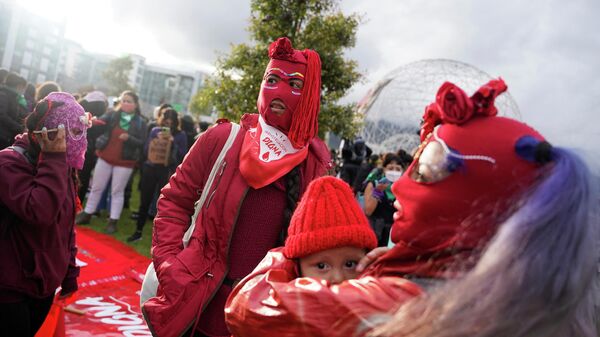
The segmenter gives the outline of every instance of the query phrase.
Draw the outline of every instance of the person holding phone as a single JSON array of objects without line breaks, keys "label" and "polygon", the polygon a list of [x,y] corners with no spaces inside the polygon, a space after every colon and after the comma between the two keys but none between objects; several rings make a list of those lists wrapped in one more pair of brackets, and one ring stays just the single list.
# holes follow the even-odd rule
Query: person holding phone
[{"label": "person holding phone", "polygon": [[34,336],[48,314],[57,288],[61,287],[59,296],[66,297],[76,291],[79,269],[76,265],[75,258],[77,252],[74,225],[74,217],[80,206],[77,196],[77,171],[83,166],[87,144],[86,133],[90,125],[89,116],[69,93],[54,92],[44,98],[26,119],[26,127],[31,132],[18,135],[13,145],[0,152],[0,336]]},{"label": "person holding phone", "polygon": [[[144,155],[146,159],[143,165],[140,188],[141,199],[138,214],[135,232],[127,238],[127,242],[133,242],[141,240],[144,226],[148,216],[148,211],[152,201],[156,202],[153,196],[167,183],[170,176],[178,165],[182,162],[183,158],[187,152],[187,139],[186,134],[179,129],[179,120],[177,111],[171,108],[166,108],[158,119],[158,126],[152,129],[144,145]],[[161,162],[153,161],[153,157],[149,155],[150,144],[157,139],[164,141],[167,140],[170,147],[165,153],[166,159]]]},{"label": "person holding phone", "polygon": [[406,167],[410,162],[406,163],[398,156],[392,153],[388,153],[384,158],[383,167],[374,169],[367,177],[364,183],[364,197],[365,201],[364,210],[378,239],[378,246],[387,246],[391,227],[393,223],[393,213],[396,211],[393,205],[395,198],[391,190],[392,183],[399,179]]}]

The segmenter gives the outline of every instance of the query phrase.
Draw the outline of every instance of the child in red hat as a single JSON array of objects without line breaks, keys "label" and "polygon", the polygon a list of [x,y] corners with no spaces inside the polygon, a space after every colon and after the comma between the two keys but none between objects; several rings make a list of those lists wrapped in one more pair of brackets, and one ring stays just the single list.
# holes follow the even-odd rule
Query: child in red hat
[{"label": "child in red hat", "polygon": [[283,253],[287,258],[297,259],[299,275],[303,277],[309,277],[326,280],[334,284],[340,283],[345,280],[357,278],[358,274],[356,268],[359,260],[364,257],[366,253],[377,246],[377,239],[365,215],[356,201],[350,187],[343,181],[334,177],[326,176],[314,180],[308,187],[292,217]]}]

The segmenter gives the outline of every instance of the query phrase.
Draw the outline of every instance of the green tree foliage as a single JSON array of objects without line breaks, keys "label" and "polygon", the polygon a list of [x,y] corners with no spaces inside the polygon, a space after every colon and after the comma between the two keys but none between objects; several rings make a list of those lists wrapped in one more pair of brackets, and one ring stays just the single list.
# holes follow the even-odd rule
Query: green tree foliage
[{"label": "green tree foliage", "polygon": [[361,18],[356,14],[345,15],[340,11],[336,0],[252,0],[250,25],[248,29],[253,43],[233,45],[230,54],[221,56],[217,62],[217,72],[206,81],[205,85],[193,99],[192,108],[193,113],[210,113],[214,107],[221,116],[237,121],[243,113],[257,111],[256,102],[265,68],[269,60],[267,53],[269,44],[279,37],[288,36],[296,49],[314,48],[320,55],[322,62],[322,101],[319,125],[321,135],[326,131],[332,131],[347,138],[355,134],[359,125],[355,116],[353,104],[341,105],[337,103],[361,76],[357,69],[357,62],[344,58],[344,50],[355,46],[355,36]]},{"label": "green tree foliage", "polygon": [[129,56],[124,56],[110,61],[108,65],[102,74],[104,78],[107,82],[109,86],[109,95],[117,96],[121,93],[126,90],[132,90],[132,88],[128,82],[128,77],[129,73],[133,67],[133,63]]}]

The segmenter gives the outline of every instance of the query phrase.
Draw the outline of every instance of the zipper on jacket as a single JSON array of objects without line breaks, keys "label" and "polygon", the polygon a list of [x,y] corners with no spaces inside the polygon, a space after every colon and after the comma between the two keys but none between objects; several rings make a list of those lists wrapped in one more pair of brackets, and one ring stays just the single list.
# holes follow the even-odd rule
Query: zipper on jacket
[{"label": "zipper on jacket", "polygon": [[[181,335],[179,337],[184,336],[188,332],[190,327],[193,326],[193,329],[190,336],[193,336],[201,315],[205,310],[221,287],[229,271],[229,251],[231,242],[236,225],[238,220],[241,207],[244,201],[248,191],[249,187],[246,187],[243,193],[237,208],[236,215],[234,219],[230,233],[226,251],[226,258],[225,256],[226,267],[222,277],[214,291],[210,295],[207,300],[201,308],[196,316],[195,320],[191,322]],[[215,276],[209,271],[205,275],[212,278]],[[220,172],[223,173],[224,169]]]},{"label": "zipper on jacket", "polygon": [[221,165],[220,171],[218,175],[218,179],[215,186],[208,199],[206,202],[206,205],[205,207],[207,210],[214,196],[215,195],[219,185],[227,163],[224,159]]},{"label": "zipper on jacket", "polygon": [[[241,208],[247,194],[249,188],[247,185],[237,206],[236,215],[233,222],[229,237],[225,259],[226,265],[224,273],[214,290],[207,298],[207,299],[198,312],[195,319],[188,324],[188,325],[178,337],[183,337],[186,333],[190,332],[190,327],[193,327],[191,331],[190,336],[194,335],[201,315],[212,300],[222,285],[229,270],[229,265],[228,261],[230,245]],[[207,209],[214,196],[219,185],[226,166],[226,161],[223,159],[217,183],[206,204]],[[205,274],[206,277],[214,278],[214,274],[210,273],[210,268]]]}]

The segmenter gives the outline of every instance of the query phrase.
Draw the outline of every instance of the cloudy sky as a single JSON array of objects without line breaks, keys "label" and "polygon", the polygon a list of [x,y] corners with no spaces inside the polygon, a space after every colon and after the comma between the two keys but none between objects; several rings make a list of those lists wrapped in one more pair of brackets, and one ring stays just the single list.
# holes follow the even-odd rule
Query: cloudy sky
[{"label": "cloudy sky", "polygon": [[[600,116],[600,0],[532,0],[528,1],[514,0],[497,1],[479,0],[385,0],[370,1],[345,0],[341,5],[342,12],[363,14],[363,22],[358,31],[356,47],[347,51],[347,56],[358,61],[360,69],[365,75],[365,80],[354,87],[344,100],[357,102],[377,80],[393,69],[410,62],[430,58],[446,58],[466,62],[494,76],[503,76],[519,106],[524,120],[537,128],[554,143],[580,147],[600,153],[600,129],[595,122]],[[113,54],[136,53],[145,56],[149,62],[199,69],[210,72],[218,54],[227,52],[232,44],[248,41],[247,25],[250,12],[248,0],[218,1],[171,0],[167,1],[117,0],[78,1],[74,0],[19,0],[20,4],[32,10],[57,17],[65,17],[67,22],[67,36],[79,42],[88,50]]]}]

